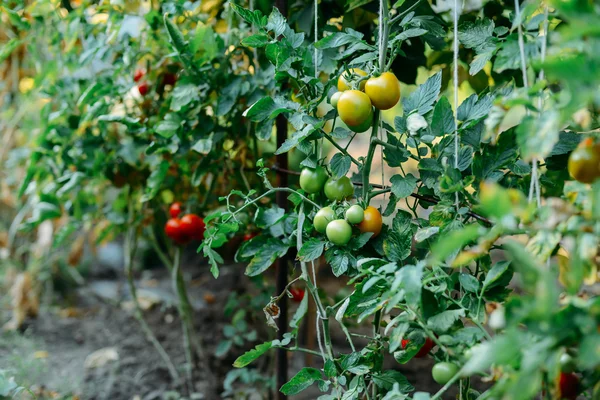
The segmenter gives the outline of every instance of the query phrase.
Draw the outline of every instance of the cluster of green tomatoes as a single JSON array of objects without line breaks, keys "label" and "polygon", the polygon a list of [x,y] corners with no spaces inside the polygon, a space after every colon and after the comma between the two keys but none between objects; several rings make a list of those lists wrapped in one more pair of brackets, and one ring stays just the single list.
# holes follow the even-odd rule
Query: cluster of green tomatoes
[{"label": "cluster of green tomatoes", "polygon": [[316,231],[326,235],[327,239],[335,245],[344,246],[351,240],[353,232],[352,225],[356,226],[361,233],[371,232],[373,237],[377,236],[381,231],[383,223],[381,213],[375,207],[369,206],[364,208],[357,204],[350,205],[345,202],[354,196],[354,186],[349,178],[345,176],[338,178],[330,177],[324,167],[319,166],[315,168],[303,168],[300,177],[300,187],[309,194],[316,194],[322,191],[329,200],[336,202],[344,202],[340,207],[336,207],[338,213],[330,206],[322,208],[316,213],[313,222]]},{"label": "cluster of green tomatoes", "polygon": [[[365,132],[371,127],[373,119],[373,106],[380,110],[387,110],[395,106],[398,102],[400,98],[400,85],[398,80],[392,72],[385,72],[378,76],[367,77],[367,73],[359,69],[351,69],[346,73],[342,73],[339,78],[337,86],[338,91],[331,96],[330,103],[337,111],[341,120],[354,132]],[[352,89],[351,84],[360,89]],[[354,82],[354,78],[358,78],[358,82]]]}]

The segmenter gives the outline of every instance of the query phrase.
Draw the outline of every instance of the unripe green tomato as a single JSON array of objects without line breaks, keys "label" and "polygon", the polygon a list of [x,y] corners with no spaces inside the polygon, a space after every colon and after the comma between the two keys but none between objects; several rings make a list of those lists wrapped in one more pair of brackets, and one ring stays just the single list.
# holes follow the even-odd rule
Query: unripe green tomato
[{"label": "unripe green tomato", "polygon": [[335,215],[334,210],[330,207],[324,207],[317,212],[313,220],[313,224],[317,232],[324,234],[326,230],[328,224],[335,219]]},{"label": "unripe green tomato", "polygon": [[341,201],[350,197],[354,195],[354,188],[352,183],[348,177],[344,176],[338,179],[329,178],[325,184],[324,188],[324,192],[327,198],[331,200]]},{"label": "unripe green tomato", "polygon": [[345,216],[349,223],[354,224],[358,224],[362,222],[364,218],[364,209],[358,205],[353,205],[347,209],[345,213]]},{"label": "unripe green tomato", "polygon": [[339,92],[339,91],[333,94],[330,99],[330,104],[335,108],[337,108],[337,106],[339,99],[343,92]]},{"label": "unripe green tomato", "polygon": [[317,193],[321,191],[323,187],[329,176],[324,168],[319,165],[316,169],[308,168],[304,168],[301,173],[299,180],[300,186],[302,189],[308,193]]},{"label": "unripe green tomato", "polygon": [[455,364],[448,362],[439,362],[433,366],[432,371],[432,376],[435,381],[439,384],[444,385],[450,381],[457,373],[459,371],[459,367]]},{"label": "unripe green tomato", "polygon": [[345,220],[339,219],[330,222],[326,228],[326,233],[328,240],[337,245],[341,246],[346,245],[350,241],[352,234],[352,229],[350,225]]}]

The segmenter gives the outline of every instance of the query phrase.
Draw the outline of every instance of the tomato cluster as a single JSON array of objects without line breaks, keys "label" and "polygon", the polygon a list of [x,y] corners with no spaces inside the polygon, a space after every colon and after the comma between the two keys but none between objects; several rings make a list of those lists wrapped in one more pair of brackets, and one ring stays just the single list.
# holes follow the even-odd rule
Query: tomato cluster
[{"label": "tomato cluster", "polygon": [[204,239],[205,224],[202,218],[195,214],[187,214],[179,218],[182,208],[180,203],[173,203],[169,209],[170,218],[165,225],[165,233],[170,239],[179,244],[184,244],[190,241],[200,241]]},{"label": "tomato cluster", "polygon": [[379,210],[371,206],[364,209],[359,205],[355,204],[347,208],[344,212],[344,219],[337,217],[335,211],[330,207],[324,207],[317,212],[313,220],[313,224],[317,232],[326,234],[328,240],[336,245],[342,246],[347,244],[350,240],[353,232],[352,225],[356,225],[362,233],[370,232],[373,233],[373,237],[377,236],[381,231],[382,227],[382,218]]},{"label": "tomato cluster", "polygon": [[568,162],[568,170],[571,176],[576,180],[583,183],[593,183],[596,179],[600,177],[600,144],[594,142],[592,138],[587,138],[581,142],[577,148],[571,153]]},{"label": "tomato cluster", "polygon": [[[330,103],[337,110],[341,120],[354,132],[365,132],[371,127],[373,119],[373,106],[380,110],[386,110],[391,108],[397,104],[400,98],[400,87],[399,82],[393,73],[389,72],[385,72],[378,76],[374,76],[367,78],[367,73],[359,69],[353,69],[342,73],[338,79],[338,91],[331,96]],[[352,88],[354,80],[358,79],[358,90]]]},{"label": "tomato cluster", "polygon": [[329,176],[326,169],[321,166],[314,168],[304,168],[300,175],[300,187],[306,192],[310,194],[315,194],[323,191],[329,200],[341,201],[350,198],[354,195],[354,186],[348,177],[344,176],[338,179]]}]

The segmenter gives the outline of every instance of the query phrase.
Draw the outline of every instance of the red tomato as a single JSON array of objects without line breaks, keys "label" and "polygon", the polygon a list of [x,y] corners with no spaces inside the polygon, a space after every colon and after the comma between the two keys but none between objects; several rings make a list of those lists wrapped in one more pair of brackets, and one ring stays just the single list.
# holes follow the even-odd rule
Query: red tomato
[{"label": "red tomato", "polygon": [[177,202],[173,203],[172,203],[169,209],[169,213],[171,217],[172,218],[176,218],[180,215],[182,211],[182,207],[181,203]]},{"label": "red tomato", "polygon": [[163,85],[169,85],[174,86],[177,81],[177,77],[175,74],[168,72],[166,72],[163,77]]},{"label": "red tomato", "polygon": [[194,240],[203,240],[204,237],[205,225],[202,218],[195,214],[185,214],[181,219],[181,228],[184,235],[188,238]]},{"label": "red tomato", "polygon": [[290,294],[292,295],[292,299],[293,301],[298,303],[302,301],[304,297],[305,291],[304,289],[300,288],[293,287],[289,289]]},{"label": "red tomato", "polygon": [[243,240],[246,241],[248,241],[257,236],[258,236],[258,233],[254,232],[248,232],[243,236]]},{"label": "red tomato", "polygon": [[[435,344],[430,338],[426,338],[425,342],[419,351],[416,353],[415,358],[422,358],[426,357],[434,346]],[[402,349],[405,349],[408,344],[411,341],[408,339],[402,339],[401,344]]]},{"label": "red tomato", "polygon": [[136,82],[140,81],[143,76],[145,76],[146,72],[144,69],[137,69],[134,74],[134,75],[133,79],[135,83]]},{"label": "red tomato", "polygon": [[149,87],[148,83],[146,82],[141,82],[137,87],[140,94],[140,95],[144,96],[148,93]]},{"label": "red tomato", "polygon": [[562,399],[575,400],[579,391],[579,378],[573,373],[564,373],[564,372],[560,374],[558,384],[559,394],[559,398]]},{"label": "red tomato", "polygon": [[165,232],[168,237],[174,241],[178,243],[184,243],[186,240],[186,236],[183,231],[182,226],[182,221],[177,218],[172,218],[167,221],[165,228]]}]

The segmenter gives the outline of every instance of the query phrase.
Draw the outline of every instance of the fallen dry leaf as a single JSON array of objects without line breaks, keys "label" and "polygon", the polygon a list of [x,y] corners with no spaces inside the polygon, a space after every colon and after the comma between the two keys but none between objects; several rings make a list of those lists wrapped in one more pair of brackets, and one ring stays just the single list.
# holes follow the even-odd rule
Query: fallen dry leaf
[{"label": "fallen dry leaf", "polygon": [[92,353],[87,356],[84,362],[84,367],[87,369],[98,368],[103,366],[112,361],[119,361],[119,355],[115,347],[107,347],[98,350]]}]

